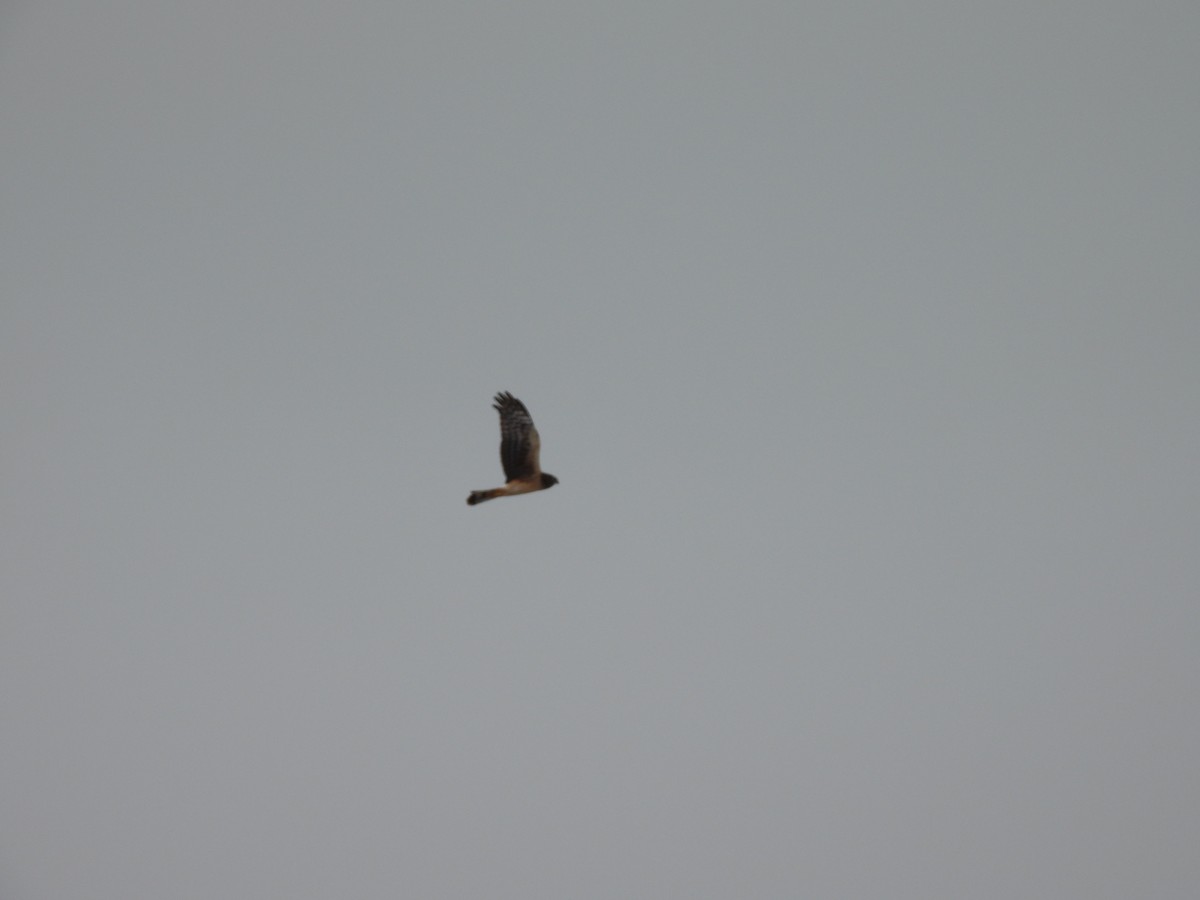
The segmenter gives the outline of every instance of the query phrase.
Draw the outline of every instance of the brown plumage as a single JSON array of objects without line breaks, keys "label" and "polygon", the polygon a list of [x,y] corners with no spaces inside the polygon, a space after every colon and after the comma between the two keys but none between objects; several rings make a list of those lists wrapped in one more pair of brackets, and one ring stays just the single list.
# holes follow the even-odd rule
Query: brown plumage
[{"label": "brown plumage", "polygon": [[506,484],[499,488],[472,491],[467,500],[470,506],[498,497],[521,494],[546,489],[559,482],[555,476],[542,472],[540,468],[540,438],[531,416],[523,403],[508,392],[497,393],[494,402],[494,407],[500,415],[501,442],[500,453]]}]

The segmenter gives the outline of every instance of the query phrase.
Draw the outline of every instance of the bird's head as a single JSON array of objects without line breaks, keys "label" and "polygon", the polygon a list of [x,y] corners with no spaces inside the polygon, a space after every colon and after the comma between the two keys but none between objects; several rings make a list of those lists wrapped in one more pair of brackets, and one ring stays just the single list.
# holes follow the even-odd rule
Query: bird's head
[{"label": "bird's head", "polygon": [[548,488],[558,483],[557,477],[547,473],[541,473],[541,485],[542,489]]}]

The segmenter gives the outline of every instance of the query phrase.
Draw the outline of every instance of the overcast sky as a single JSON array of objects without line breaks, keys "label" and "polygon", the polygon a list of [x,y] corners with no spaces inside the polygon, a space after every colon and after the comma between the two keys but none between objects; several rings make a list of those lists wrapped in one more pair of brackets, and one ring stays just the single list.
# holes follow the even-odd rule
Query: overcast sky
[{"label": "overcast sky", "polygon": [[[7,900],[778,898],[1193,900],[1200,882],[1200,10],[1196,2],[1063,2],[565,3],[42,0],[8,4],[0,17],[0,894]],[[536,418],[553,490],[468,508],[467,492],[501,483],[493,393],[518,395]]]}]

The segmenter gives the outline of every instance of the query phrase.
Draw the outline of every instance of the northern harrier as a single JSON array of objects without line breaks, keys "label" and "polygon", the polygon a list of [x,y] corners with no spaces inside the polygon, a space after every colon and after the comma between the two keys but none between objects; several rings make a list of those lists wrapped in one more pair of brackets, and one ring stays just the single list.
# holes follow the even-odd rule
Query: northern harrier
[{"label": "northern harrier", "polygon": [[548,488],[559,482],[556,477],[541,471],[539,458],[540,438],[531,416],[523,403],[507,391],[495,395],[494,406],[500,416],[501,443],[500,453],[506,484],[499,488],[472,491],[467,500],[470,506],[498,497],[528,493]]}]

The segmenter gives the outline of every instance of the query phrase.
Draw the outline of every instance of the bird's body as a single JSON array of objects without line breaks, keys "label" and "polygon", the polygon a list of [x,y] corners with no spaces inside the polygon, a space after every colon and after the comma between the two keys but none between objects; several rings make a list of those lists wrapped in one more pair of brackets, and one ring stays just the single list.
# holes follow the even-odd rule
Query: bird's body
[{"label": "bird's body", "polygon": [[500,415],[501,443],[500,454],[506,480],[504,487],[472,491],[467,500],[470,506],[498,497],[528,493],[548,488],[559,482],[555,476],[542,472],[540,468],[540,437],[529,413],[523,403],[508,392],[497,393],[494,402],[494,407]]}]

